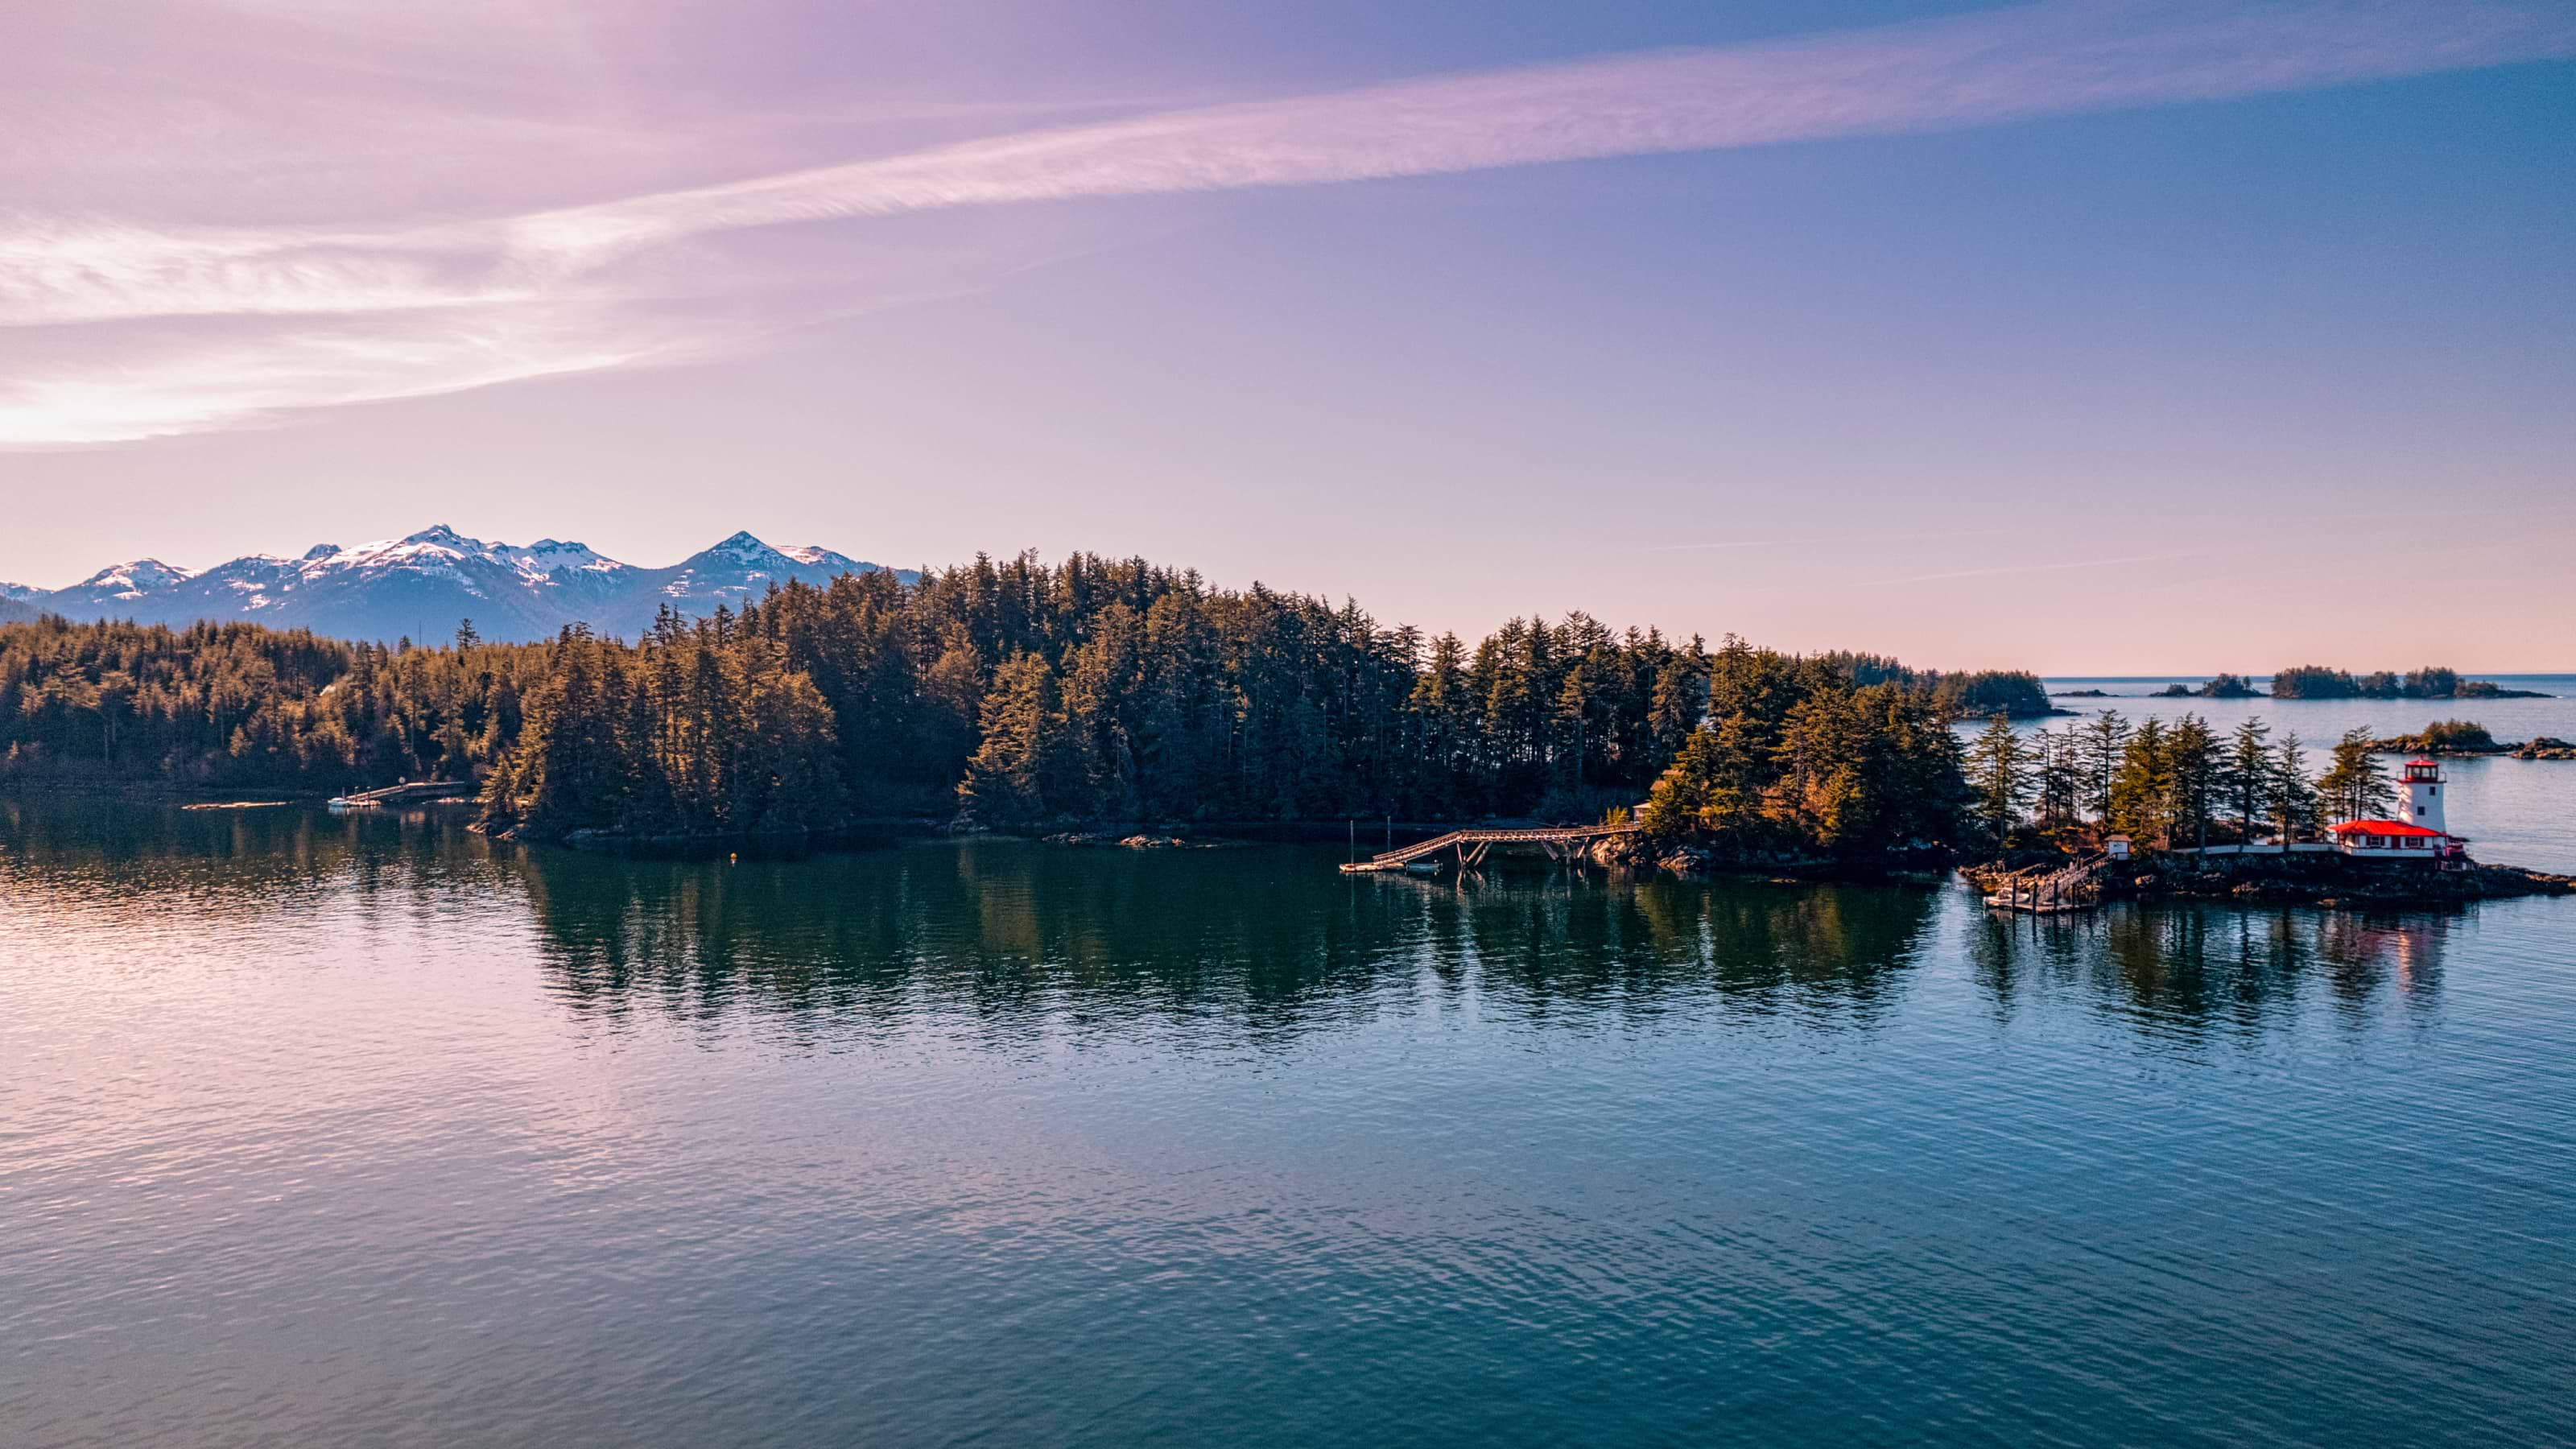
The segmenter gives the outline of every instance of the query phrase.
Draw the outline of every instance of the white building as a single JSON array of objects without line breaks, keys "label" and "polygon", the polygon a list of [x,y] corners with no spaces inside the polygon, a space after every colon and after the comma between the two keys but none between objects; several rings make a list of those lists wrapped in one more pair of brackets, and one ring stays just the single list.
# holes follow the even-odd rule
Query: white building
[{"label": "white building", "polygon": [[2447,832],[2442,794],[2444,785],[2437,762],[2421,756],[2406,762],[2399,785],[2395,818],[2345,820],[2329,828],[2337,852],[2351,858],[2434,861],[2461,854],[2461,843]]}]

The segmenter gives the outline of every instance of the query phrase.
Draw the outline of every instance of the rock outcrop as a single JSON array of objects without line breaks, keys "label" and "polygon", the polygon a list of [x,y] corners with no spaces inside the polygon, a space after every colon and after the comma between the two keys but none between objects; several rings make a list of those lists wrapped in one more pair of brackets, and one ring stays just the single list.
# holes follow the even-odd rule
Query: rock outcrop
[{"label": "rock outcrop", "polygon": [[[2098,878],[2099,894],[2105,900],[2223,900],[2246,904],[2303,904],[2336,907],[2450,907],[2481,900],[2576,894],[2576,878],[2508,866],[2472,863],[2461,869],[2437,869],[2430,863],[2352,860],[2330,853],[2283,857],[2275,856],[2202,858],[2185,855],[2150,855]],[[2005,867],[1965,867],[1960,874],[1981,890],[1991,890]]]}]

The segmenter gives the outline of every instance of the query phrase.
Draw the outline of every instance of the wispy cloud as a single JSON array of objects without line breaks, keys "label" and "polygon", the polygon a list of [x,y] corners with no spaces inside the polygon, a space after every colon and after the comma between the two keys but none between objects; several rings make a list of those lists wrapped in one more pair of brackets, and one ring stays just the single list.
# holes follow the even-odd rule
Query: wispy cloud
[{"label": "wispy cloud", "polygon": [[1889,542],[1915,542],[2008,536],[2022,530],[1999,528],[1888,532],[1874,533],[1820,533],[1797,536],[1736,539],[1648,546],[1636,551],[1647,553],[1720,551],[1801,546],[1815,544],[1855,544]]},{"label": "wispy cloud", "polygon": [[[679,281],[650,255],[743,229],[1026,202],[1348,182],[1600,158],[1963,127],[2083,110],[2229,97],[2576,54],[2576,6],[2460,0],[2341,0],[2256,7],[2068,0],[1932,22],[1723,49],[1684,50],[1398,83],[1324,95],[1191,109],[1007,135],[905,154],[591,204],[426,226],[178,230],[93,219],[28,217],[0,230],[0,327],[60,329],[183,317],[249,319],[218,348],[156,362],[16,367],[0,383],[0,445],[90,443],[258,421],[295,408],[480,386],[492,380],[654,361],[669,349],[635,343],[633,310],[669,296],[760,285],[756,269],[711,265]],[[312,366],[316,321],[368,319],[403,365],[347,372]],[[236,369],[269,381],[258,387],[207,387],[208,378]]]},{"label": "wispy cloud", "polygon": [[2075,560],[2045,560],[1854,581],[1840,586],[1853,589],[1898,586],[1969,579],[2063,572],[2076,572],[2219,556],[2242,550],[2198,549]]}]

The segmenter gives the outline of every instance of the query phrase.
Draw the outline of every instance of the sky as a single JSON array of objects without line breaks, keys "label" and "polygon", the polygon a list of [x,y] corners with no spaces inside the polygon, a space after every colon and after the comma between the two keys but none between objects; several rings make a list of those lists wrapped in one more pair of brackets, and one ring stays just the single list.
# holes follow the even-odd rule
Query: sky
[{"label": "sky", "polygon": [[903,566],[1080,549],[1196,566],[1212,580],[1355,597],[1384,620],[1477,634],[1528,613],[1889,654],[1928,666],[2103,673],[2346,667],[2576,668],[2576,8],[2557,0],[1527,3],[953,0],[934,6],[787,0],[96,0],[13,15],[0,91],[0,579],[54,588],[140,555],[194,567],[449,524],[484,539],[576,538],[633,563],[667,564],[738,529]]}]

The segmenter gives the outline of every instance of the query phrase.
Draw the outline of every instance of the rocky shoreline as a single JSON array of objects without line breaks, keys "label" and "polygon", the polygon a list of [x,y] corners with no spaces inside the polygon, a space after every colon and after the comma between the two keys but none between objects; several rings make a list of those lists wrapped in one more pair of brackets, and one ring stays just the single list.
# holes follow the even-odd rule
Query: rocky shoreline
[{"label": "rocky shoreline", "polygon": [[[2576,894],[2576,878],[2510,866],[2471,862],[2463,869],[2434,869],[2428,864],[2347,860],[2335,855],[2308,857],[2199,858],[2154,855],[2104,870],[2096,883],[2099,900],[2213,900],[2252,905],[2299,904],[2326,907],[2452,907],[2483,900]],[[2012,869],[2009,862],[1962,868],[1959,874],[1982,892],[2000,889]]]},{"label": "rocky shoreline", "polygon": [[2395,754],[2417,753],[2442,758],[2506,757],[2521,760],[2576,761],[2576,743],[2550,736],[2539,736],[2521,743],[2444,740],[2424,734],[2405,736],[2396,736],[2370,741],[2375,752]]},{"label": "rocky shoreline", "polygon": [[1722,874],[1801,883],[1824,882],[1938,884],[1954,867],[1955,855],[1945,848],[1927,845],[1914,850],[1859,857],[1835,857],[1787,851],[1720,851],[1699,843],[1658,844],[1639,834],[1598,839],[1587,851],[1587,860],[1599,868],[1627,871],[1656,871],[1692,880]]}]

